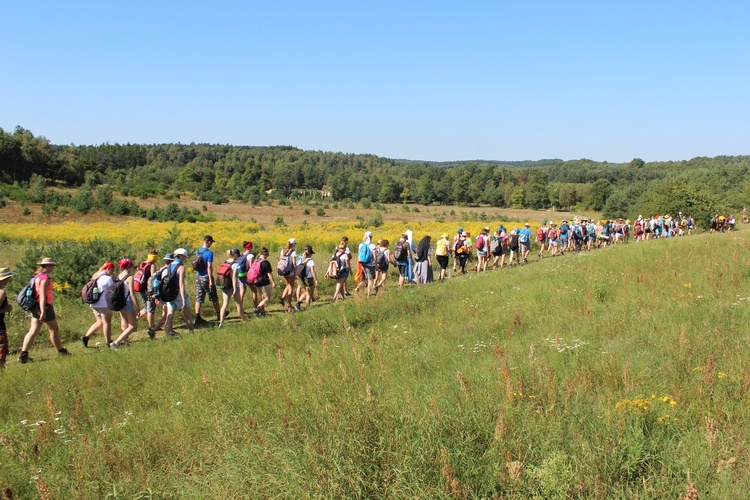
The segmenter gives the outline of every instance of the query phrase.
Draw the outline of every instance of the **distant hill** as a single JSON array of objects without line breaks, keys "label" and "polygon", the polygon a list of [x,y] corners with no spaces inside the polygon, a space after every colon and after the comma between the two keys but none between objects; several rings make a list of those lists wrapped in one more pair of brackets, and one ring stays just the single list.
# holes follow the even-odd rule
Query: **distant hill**
[{"label": "distant hill", "polygon": [[512,168],[524,168],[547,167],[559,164],[564,161],[560,159],[551,159],[512,161],[484,160],[468,160],[446,161],[441,162],[416,160],[398,159],[393,160],[397,165],[412,166],[424,165],[451,168],[464,166],[472,164],[482,167],[486,166]]}]

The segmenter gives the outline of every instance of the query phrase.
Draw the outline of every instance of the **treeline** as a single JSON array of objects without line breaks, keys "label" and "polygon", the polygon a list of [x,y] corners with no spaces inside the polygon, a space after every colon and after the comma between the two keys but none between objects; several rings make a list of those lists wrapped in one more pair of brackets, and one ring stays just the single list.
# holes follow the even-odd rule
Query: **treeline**
[{"label": "treeline", "polygon": [[737,211],[750,202],[750,156],[703,158],[673,162],[645,162],[637,158],[625,164],[600,162],[585,159],[568,161],[544,160],[537,162],[452,162],[438,163],[395,160],[375,156],[299,150],[293,147],[257,147],[201,144],[103,145],[96,146],[54,145],[18,126],[12,134],[0,129],[0,182],[25,187],[35,174],[49,182],[88,187],[96,199],[96,189],[103,185],[119,194],[147,198],[155,196],[174,198],[187,194],[201,200],[218,204],[234,199],[255,204],[268,199],[311,199],[327,195],[335,201],[349,200],[385,203],[457,204],[540,209],[591,209],[603,212],[606,217],[634,217],[639,214],[692,213],[699,223],[707,222],[713,212],[731,213]]}]

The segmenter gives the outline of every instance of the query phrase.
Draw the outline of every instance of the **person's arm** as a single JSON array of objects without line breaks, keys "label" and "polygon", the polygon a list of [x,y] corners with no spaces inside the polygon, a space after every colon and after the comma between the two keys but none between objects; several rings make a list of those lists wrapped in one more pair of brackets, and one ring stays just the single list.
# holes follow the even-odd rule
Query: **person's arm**
[{"label": "person's arm", "polygon": [[208,276],[208,287],[210,288],[214,285],[213,268],[212,260],[211,262],[207,261],[206,264],[206,269]]},{"label": "person's arm", "polygon": [[[12,306],[10,302],[11,301],[7,301],[4,307],[0,308],[0,313],[6,313],[11,311],[12,310]],[[0,290],[0,303],[1,303],[5,300],[6,294],[5,290]]]},{"label": "person's arm", "polygon": [[312,264],[313,265],[308,266],[310,275],[311,275],[316,286],[318,285],[318,282],[315,270],[315,265],[313,261]]},{"label": "person's arm", "polygon": [[[185,269],[184,265],[180,265],[176,271],[178,273],[179,291],[181,298],[185,296]],[[183,303],[184,307],[188,307],[188,304],[184,304]]]},{"label": "person's arm", "polygon": [[126,279],[126,284],[128,287],[129,293],[132,301],[138,312],[144,305],[139,304],[140,294],[136,293],[134,289],[134,279],[133,275],[129,275]]}]

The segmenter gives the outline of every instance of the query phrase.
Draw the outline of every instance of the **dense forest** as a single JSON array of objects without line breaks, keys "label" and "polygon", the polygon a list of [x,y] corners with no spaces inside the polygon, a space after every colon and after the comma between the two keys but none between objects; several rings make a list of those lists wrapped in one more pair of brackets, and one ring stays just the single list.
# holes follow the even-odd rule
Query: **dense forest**
[{"label": "dense forest", "polygon": [[[589,209],[600,211],[607,217],[631,217],[643,214],[691,212],[699,222],[705,222],[714,211],[729,213],[741,210],[750,200],[750,156],[699,157],[687,161],[649,162],[636,158],[625,164],[601,162],[584,159],[567,161],[549,160],[518,162],[479,161],[427,162],[388,159],[376,156],[302,150],[289,146],[261,147],[199,144],[104,144],[96,146],[57,145],[18,126],[12,134],[0,129],[0,197],[22,191],[34,202],[46,203],[53,210],[60,205],[72,205],[78,211],[105,209],[118,213],[147,216],[135,203],[116,202],[115,193],[143,198],[162,196],[170,200],[184,195],[219,204],[231,199],[256,204],[267,199],[309,199],[322,196],[358,202],[487,205],[499,207]],[[54,183],[80,188],[70,199],[57,199],[43,187]]]}]

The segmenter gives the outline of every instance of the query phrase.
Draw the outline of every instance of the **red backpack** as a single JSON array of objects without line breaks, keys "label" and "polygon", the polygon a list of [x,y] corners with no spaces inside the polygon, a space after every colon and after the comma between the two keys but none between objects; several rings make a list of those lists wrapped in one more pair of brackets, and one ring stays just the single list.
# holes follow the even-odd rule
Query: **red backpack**
[{"label": "red backpack", "polygon": [[546,237],[547,232],[546,232],[544,227],[540,227],[537,232],[537,240],[540,241],[544,241]]},{"label": "red backpack", "polygon": [[484,250],[485,243],[483,235],[478,235],[475,244],[475,248],[478,250]]},{"label": "red backpack", "polygon": [[137,270],[134,276],[133,283],[133,287],[135,292],[144,292],[147,290],[147,286],[148,280],[150,276],[150,268],[152,264],[150,261],[144,261],[139,265]]}]

